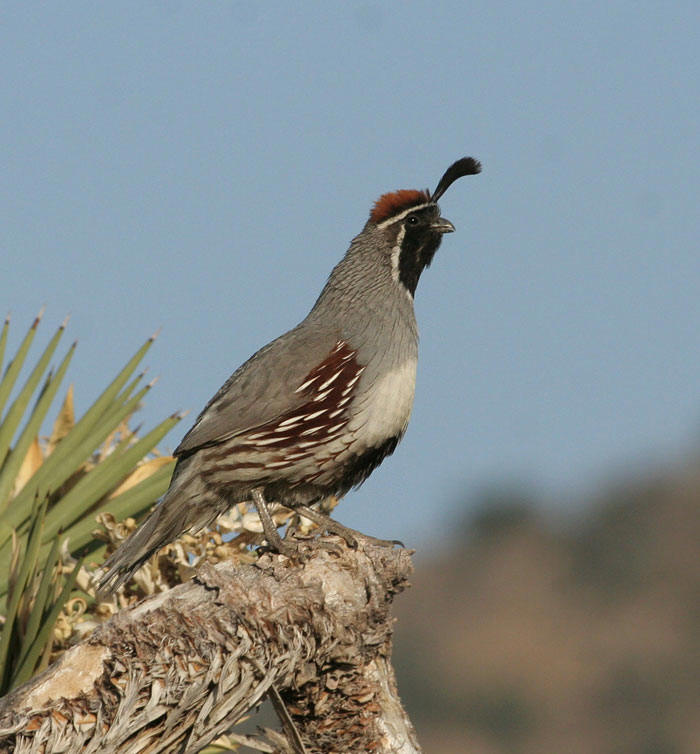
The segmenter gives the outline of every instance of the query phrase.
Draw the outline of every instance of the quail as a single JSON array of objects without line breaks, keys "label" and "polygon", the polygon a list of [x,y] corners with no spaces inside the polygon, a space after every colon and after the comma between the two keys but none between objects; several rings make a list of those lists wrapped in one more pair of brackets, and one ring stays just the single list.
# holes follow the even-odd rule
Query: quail
[{"label": "quail", "polygon": [[480,162],[466,156],[448,167],[434,191],[400,190],[384,194],[375,203],[362,232],[353,239],[343,259],[336,265],[311,311],[302,322],[261,349],[235,371],[206,406],[173,454],[178,458],[168,491],[147,519],[105,563],[100,581],[101,590],[113,590],[128,579],[153,553],[188,530],[204,528],[235,504],[251,500],[258,510],[268,547],[287,554],[290,546],[280,538],[267,506],[274,503],[294,510],[352,542],[351,531],[310,506],[332,495],[339,497],[362,482],[396,448],[407,427],[413,403],[418,350],[418,336],[413,301],[420,274],[431,263],[444,234],[455,231],[451,222],[441,216],[437,202],[456,179],[481,172]]}]

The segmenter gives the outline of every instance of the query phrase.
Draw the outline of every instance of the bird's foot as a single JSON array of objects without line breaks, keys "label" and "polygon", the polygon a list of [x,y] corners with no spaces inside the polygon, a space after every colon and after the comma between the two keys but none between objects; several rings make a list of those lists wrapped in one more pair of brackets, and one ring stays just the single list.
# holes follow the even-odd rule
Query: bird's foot
[{"label": "bird's foot", "polygon": [[359,542],[377,546],[389,547],[390,548],[396,546],[404,547],[403,543],[398,540],[385,540],[376,538],[345,526],[326,515],[314,509],[304,505],[296,505],[293,510],[317,524],[322,530],[340,536],[351,549],[357,549]]},{"label": "bird's foot", "polygon": [[357,531],[351,530],[360,540],[368,544],[384,547],[392,548],[396,546],[406,549],[403,542],[395,539],[391,540],[380,539]]},{"label": "bird's foot", "polygon": [[312,552],[311,543],[307,544],[296,537],[291,541],[285,537],[274,543],[267,541],[256,548],[256,552],[260,556],[268,553],[279,554],[291,561],[301,564],[305,563],[310,557]]}]

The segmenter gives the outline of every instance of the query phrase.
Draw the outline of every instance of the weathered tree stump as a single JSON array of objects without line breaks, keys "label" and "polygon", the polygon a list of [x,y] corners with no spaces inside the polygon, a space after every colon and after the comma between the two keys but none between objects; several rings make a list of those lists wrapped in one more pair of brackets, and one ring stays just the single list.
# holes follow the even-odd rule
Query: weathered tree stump
[{"label": "weathered tree stump", "polygon": [[337,538],[327,538],[309,548],[309,557],[301,564],[273,554],[265,554],[253,565],[224,564],[202,566],[191,581],[121,612],[64,654],[52,667],[0,701],[0,751],[5,752],[196,752],[226,731],[268,695],[286,710],[300,739],[295,745],[293,732],[276,750],[289,752],[407,754],[420,751],[410,722],[399,701],[391,662],[392,626],[390,607],[394,596],[405,588],[411,567],[409,552],[366,544],[353,551]]}]

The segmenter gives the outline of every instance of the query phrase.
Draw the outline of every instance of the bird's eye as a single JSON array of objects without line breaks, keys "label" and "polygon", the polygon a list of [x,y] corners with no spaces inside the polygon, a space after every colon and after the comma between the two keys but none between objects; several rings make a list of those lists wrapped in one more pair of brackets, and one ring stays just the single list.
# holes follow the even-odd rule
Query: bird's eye
[{"label": "bird's eye", "polygon": [[413,226],[417,225],[419,221],[417,216],[415,215],[409,215],[406,220],[407,225],[413,225]]}]

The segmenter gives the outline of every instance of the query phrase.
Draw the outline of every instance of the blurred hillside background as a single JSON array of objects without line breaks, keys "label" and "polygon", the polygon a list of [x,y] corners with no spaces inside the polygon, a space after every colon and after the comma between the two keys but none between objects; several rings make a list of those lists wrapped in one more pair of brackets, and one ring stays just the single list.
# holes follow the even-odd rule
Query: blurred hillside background
[{"label": "blurred hillside background", "polygon": [[613,0],[574,4],[555,2],[334,2],[307,4],[166,0],[93,4],[15,0],[0,6],[0,305],[13,316],[8,353],[43,304],[47,315],[36,341],[39,348],[69,312],[68,337],[80,340],[70,374],[80,415],[142,341],[161,325],[162,333],[148,356],[149,374],[162,376],[140,415],[145,427],[180,409],[193,411],[160,446],[174,448],[201,407],[242,360],[303,317],[380,193],[399,188],[432,188],[446,166],[465,153],[481,158],[485,172],[455,185],[441,202],[444,214],[456,225],[419,285],[416,304],[422,343],[412,425],[396,454],[336,510],[341,522],[375,535],[400,539],[418,550],[415,587],[401,598],[397,653],[401,684],[427,751],[686,753],[699,740],[697,695],[698,569],[697,453],[700,442],[700,275],[698,191],[700,184],[700,30],[696,0],[667,4]]},{"label": "blurred hillside background", "polygon": [[585,754],[695,754],[700,741],[700,461],[681,467],[622,481],[591,500],[572,517],[564,519],[538,505],[527,490],[513,486],[489,491],[476,500],[476,510],[428,556],[419,556],[413,587],[398,599],[395,656],[399,687],[425,751],[434,754],[540,754],[547,752]]}]

